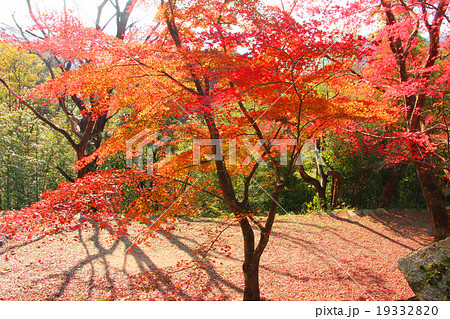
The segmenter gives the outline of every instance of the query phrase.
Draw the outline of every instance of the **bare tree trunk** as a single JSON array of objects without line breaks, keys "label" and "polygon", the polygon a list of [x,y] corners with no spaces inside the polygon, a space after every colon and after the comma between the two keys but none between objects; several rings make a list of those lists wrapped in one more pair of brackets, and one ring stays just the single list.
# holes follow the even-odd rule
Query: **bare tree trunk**
[{"label": "bare tree trunk", "polygon": [[450,235],[448,224],[449,220],[448,214],[445,207],[441,190],[439,189],[435,174],[431,165],[423,163],[416,163],[416,168],[422,190],[423,195],[432,219],[434,236],[434,241],[438,241],[444,239]]},{"label": "bare tree trunk", "polygon": [[72,177],[59,166],[56,166],[56,169],[61,173],[59,174],[63,175],[68,182],[74,183],[75,181]]},{"label": "bare tree trunk", "polygon": [[386,208],[390,206],[395,192],[403,176],[406,166],[405,164],[398,164],[392,167],[387,168],[387,176],[383,180],[383,184],[381,192],[379,199],[378,206],[380,208]]},{"label": "bare tree trunk", "polygon": [[244,263],[243,268],[245,288],[244,289],[244,296],[243,301],[260,301],[259,273],[259,260],[254,260],[253,257],[251,263]]},{"label": "bare tree trunk", "polygon": [[298,169],[301,176],[307,183],[311,185],[315,188],[322,203],[321,202],[322,209],[327,210],[326,189],[328,182],[328,176],[325,172],[323,166],[321,154],[320,149],[321,151],[321,139],[316,139],[314,142],[314,146],[313,150],[316,163],[318,177],[316,178],[311,177],[305,170],[302,163],[298,165]]},{"label": "bare tree trunk", "polygon": [[338,202],[340,195],[340,184],[342,179],[345,178],[341,173],[334,171],[329,170],[327,173],[327,175],[332,177],[331,202],[330,200],[332,209],[333,208],[337,207]]},{"label": "bare tree trunk", "polygon": [[326,190],[326,182],[324,186],[323,187],[320,181],[314,178],[307,174],[302,164],[299,164],[298,167],[299,172],[301,176],[308,184],[313,185],[317,192],[319,197],[321,200],[322,204],[322,208],[326,210],[327,209]]},{"label": "bare tree trunk", "polygon": [[244,301],[256,301],[260,300],[259,277],[259,257],[255,253],[255,241],[253,229],[251,227],[247,218],[240,219],[240,224],[244,240],[244,262],[242,267],[244,275]]}]

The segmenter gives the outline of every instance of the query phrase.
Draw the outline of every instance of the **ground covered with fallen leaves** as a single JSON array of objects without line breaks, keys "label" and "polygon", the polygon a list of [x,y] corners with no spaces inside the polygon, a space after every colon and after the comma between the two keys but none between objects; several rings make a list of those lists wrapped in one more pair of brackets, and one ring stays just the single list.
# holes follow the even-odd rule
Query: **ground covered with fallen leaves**
[{"label": "ground covered with fallen leaves", "polygon": [[[138,245],[133,242],[133,235],[138,233],[145,225],[135,225],[129,231],[131,237],[122,237],[117,241],[105,230],[93,229],[66,233],[50,237],[40,237],[28,242],[9,242],[0,248],[0,300],[241,300],[243,296],[242,253],[242,239],[238,225],[231,220],[219,219],[191,218],[179,221],[174,229],[159,232],[152,238]],[[260,271],[261,297],[266,300],[404,300],[415,296],[397,267],[397,260],[432,242],[430,219],[426,211],[389,211],[377,216],[355,216],[344,211],[331,215],[322,213],[299,216],[278,216],[267,248],[262,257]]]}]

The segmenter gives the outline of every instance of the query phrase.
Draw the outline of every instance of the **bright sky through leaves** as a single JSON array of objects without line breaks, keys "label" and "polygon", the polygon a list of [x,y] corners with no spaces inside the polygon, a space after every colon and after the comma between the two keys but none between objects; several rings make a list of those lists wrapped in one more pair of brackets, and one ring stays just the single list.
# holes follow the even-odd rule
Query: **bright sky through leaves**
[{"label": "bright sky through leaves", "polygon": [[[68,7],[78,12],[79,17],[86,22],[91,22],[95,21],[95,17],[100,1],[86,0],[31,0],[32,5],[42,11],[49,9],[61,10],[63,7],[65,2]],[[14,15],[16,20],[22,22],[29,17],[27,4],[25,0],[9,1],[11,0],[0,0],[1,5],[0,16],[0,24],[2,27],[5,25],[11,26],[15,24],[11,16]],[[143,12],[141,8],[139,11],[135,10],[132,16],[134,20],[144,19],[153,16],[154,11],[149,11]],[[281,0],[264,0],[265,4],[275,5],[279,4]]]}]

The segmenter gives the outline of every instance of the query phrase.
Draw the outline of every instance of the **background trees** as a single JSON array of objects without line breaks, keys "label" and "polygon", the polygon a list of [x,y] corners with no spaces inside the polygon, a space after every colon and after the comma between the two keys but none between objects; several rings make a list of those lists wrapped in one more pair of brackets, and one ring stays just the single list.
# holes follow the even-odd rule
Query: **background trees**
[{"label": "background trees", "polygon": [[[89,65],[104,58],[96,55],[95,47],[91,42],[96,36],[105,39],[106,35],[102,30],[106,28],[111,20],[115,17],[116,27],[115,37],[109,40],[122,41],[129,26],[129,18],[134,5],[133,1],[126,1],[121,9],[120,1],[108,3],[114,7],[114,15],[104,23],[102,13],[109,1],[103,1],[98,8],[95,27],[85,27],[81,21],[72,15],[68,9],[64,8],[64,13],[60,15],[49,13],[37,15],[31,1],[27,0],[29,10],[33,25],[29,27],[17,25],[17,30],[3,34],[5,38],[9,43],[17,45],[40,58],[46,68],[46,71],[52,79],[59,78],[59,86],[55,86],[50,80],[42,84],[34,90],[32,99],[27,99],[23,97],[11,87],[4,79],[0,78],[3,85],[20,103],[24,107],[28,108],[38,119],[54,131],[62,135],[75,153],[78,161],[100,147],[106,124],[115,113],[107,114],[107,103],[109,94],[113,87],[101,87],[101,77],[96,77],[93,73],[89,74]],[[59,112],[65,116],[67,128],[51,120],[43,109],[38,109],[33,105],[35,101],[55,104]],[[79,67],[86,72],[80,81],[92,82],[92,86],[98,85],[95,89],[88,91],[78,90],[84,83],[73,83],[71,73]],[[87,171],[95,170],[95,162],[88,167],[83,167],[77,170],[77,178],[82,177]],[[61,174],[69,181],[74,181],[69,173],[58,167]]]},{"label": "background trees", "polygon": [[[439,61],[445,54],[445,41],[443,46],[441,37],[442,35],[443,25],[450,1],[443,0],[430,3],[424,1],[417,4],[413,2],[394,9],[392,4],[381,0],[381,5],[385,12],[386,26],[385,30],[388,31],[390,49],[395,58],[398,70],[397,74],[399,79],[393,99],[401,98],[405,106],[406,133],[413,136],[413,141],[410,146],[410,154],[414,161],[424,197],[433,220],[435,241],[446,238],[449,232],[448,221],[448,215],[443,200],[441,191],[433,169],[433,158],[439,157],[444,159],[444,165],[448,160],[437,150],[442,144],[438,142],[447,128],[444,123],[444,132],[433,132],[433,129],[427,128],[427,104],[431,104],[436,97],[435,86],[448,82],[443,79],[446,68],[444,62],[444,68],[439,67]],[[419,30],[425,34],[429,42],[417,54],[413,50],[413,45],[420,48]],[[401,28],[403,33],[394,35],[389,31],[393,28]],[[436,106],[445,107],[441,100]],[[436,75],[440,78],[435,81]]]},{"label": "background trees", "polygon": [[[68,153],[68,149],[63,142],[61,137],[44,125],[26,108],[18,105],[16,98],[2,88],[0,92],[0,149],[0,209],[4,210],[11,209],[19,209],[39,200],[39,196],[44,190],[56,188],[62,177],[54,168],[58,167],[67,170],[73,159]],[[16,46],[3,44],[0,48],[1,54],[0,73],[3,78],[7,79],[14,91],[22,95],[46,79],[48,75],[43,64],[35,55],[27,54],[18,50]],[[55,108],[36,104],[37,107],[49,117],[58,122],[63,123],[62,118]]]},{"label": "background trees", "polygon": [[[394,127],[372,126],[362,125],[366,144],[375,146],[384,157],[386,162],[393,164],[389,176],[390,183],[394,185],[398,182],[405,163],[414,162],[424,198],[433,220],[435,241],[448,237],[448,217],[437,175],[438,170],[445,173],[447,169],[448,158],[447,153],[448,147],[445,92],[448,90],[447,71],[448,38],[445,32],[449,22],[447,14],[449,1],[382,1],[367,1],[351,8],[371,14],[378,19],[378,30],[374,34],[367,51],[365,60],[360,73],[355,72],[364,82],[369,83],[378,90],[380,99],[399,113],[400,117]],[[369,19],[367,13],[364,18]]]}]

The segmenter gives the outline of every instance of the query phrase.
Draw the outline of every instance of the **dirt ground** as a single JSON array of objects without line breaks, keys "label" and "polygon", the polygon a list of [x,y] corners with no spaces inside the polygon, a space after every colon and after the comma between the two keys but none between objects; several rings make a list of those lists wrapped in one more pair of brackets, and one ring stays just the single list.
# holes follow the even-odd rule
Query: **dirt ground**
[{"label": "dirt ground", "polygon": [[[243,295],[242,254],[242,239],[237,224],[229,220],[192,218],[177,222],[176,227],[168,232],[160,232],[136,246],[136,237],[144,225],[135,225],[129,230],[130,236],[116,241],[104,230],[95,229],[72,232],[25,242],[9,242],[0,249],[0,300],[241,300]],[[426,211],[389,211],[379,216],[353,216],[344,211],[332,216],[325,214],[298,216],[278,216],[267,248],[262,257],[260,271],[261,296],[266,300],[404,300],[414,296],[397,266],[397,260],[432,242],[431,221]]]}]

